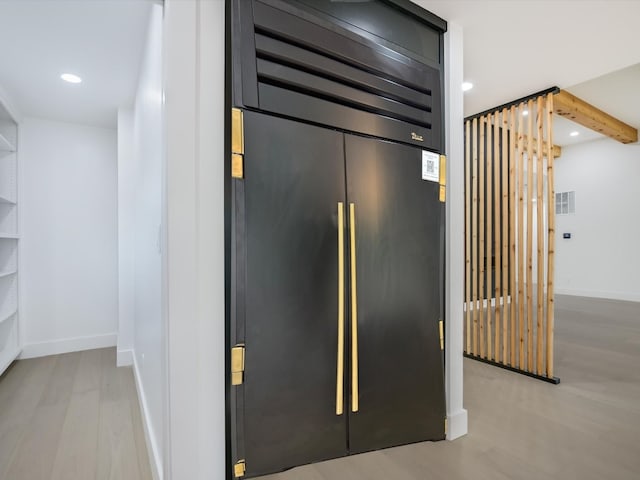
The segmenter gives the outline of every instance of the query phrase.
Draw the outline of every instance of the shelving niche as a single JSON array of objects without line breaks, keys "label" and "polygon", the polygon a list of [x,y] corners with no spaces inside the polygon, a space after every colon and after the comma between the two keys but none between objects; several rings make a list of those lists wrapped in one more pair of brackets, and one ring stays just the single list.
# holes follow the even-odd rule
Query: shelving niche
[{"label": "shelving niche", "polygon": [[1,375],[20,353],[20,339],[18,303],[18,259],[19,249],[17,172],[18,158],[18,124],[4,100],[0,96],[0,373]]}]

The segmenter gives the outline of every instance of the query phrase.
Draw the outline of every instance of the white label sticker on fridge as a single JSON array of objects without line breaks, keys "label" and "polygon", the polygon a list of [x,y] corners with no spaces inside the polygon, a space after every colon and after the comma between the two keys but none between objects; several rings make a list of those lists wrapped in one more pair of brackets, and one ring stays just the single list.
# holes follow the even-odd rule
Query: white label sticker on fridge
[{"label": "white label sticker on fridge", "polygon": [[426,151],[422,151],[422,179],[435,182],[439,182],[439,162],[440,158],[439,154]]}]

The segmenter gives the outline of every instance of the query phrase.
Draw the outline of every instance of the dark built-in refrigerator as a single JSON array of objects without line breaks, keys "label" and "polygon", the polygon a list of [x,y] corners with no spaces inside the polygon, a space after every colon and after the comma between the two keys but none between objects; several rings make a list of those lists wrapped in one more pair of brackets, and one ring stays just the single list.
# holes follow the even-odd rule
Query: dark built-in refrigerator
[{"label": "dark built-in refrigerator", "polygon": [[339,2],[323,1],[235,0],[228,5],[231,28],[229,94],[231,98],[229,160],[227,252],[229,379],[229,472],[234,477],[255,477],[314,462],[426,440],[442,440],[445,435],[445,406],[443,348],[445,161],[443,156],[442,37],[447,23],[405,1]]}]

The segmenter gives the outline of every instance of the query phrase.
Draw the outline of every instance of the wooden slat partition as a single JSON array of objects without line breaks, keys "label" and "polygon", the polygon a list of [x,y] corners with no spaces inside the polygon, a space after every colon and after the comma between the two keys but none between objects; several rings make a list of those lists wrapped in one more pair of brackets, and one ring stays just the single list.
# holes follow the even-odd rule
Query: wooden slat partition
[{"label": "wooden slat partition", "polygon": [[555,383],[560,381],[554,377],[554,299],[555,195],[553,171],[556,149],[546,147],[553,144],[553,94],[548,91],[466,120],[465,165],[465,219],[466,291],[465,298],[466,342],[465,355]]}]

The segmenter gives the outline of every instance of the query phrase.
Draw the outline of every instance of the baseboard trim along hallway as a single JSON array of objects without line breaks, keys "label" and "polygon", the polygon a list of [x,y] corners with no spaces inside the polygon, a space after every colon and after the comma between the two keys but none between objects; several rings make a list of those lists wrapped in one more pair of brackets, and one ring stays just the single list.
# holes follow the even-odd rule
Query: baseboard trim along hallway
[{"label": "baseboard trim along hallway", "polygon": [[163,480],[163,467],[162,456],[160,448],[156,441],[157,436],[155,434],[144,389],[141,380],[139,368],[134,351],[130,351],[132,354],[133,370],[136,388],[138,397],[146,443],[149,454],[151,466],[151,472],[154,480]]},{"label": "baseboard trim along hallway", "polygon": [[99,335],[68,338],[44,342],[25,344],[22,349],[19,359],[26,359],[52,355],[96,349],[112,347],[116,346],[117,342],[117,333],[110,333]]}]

